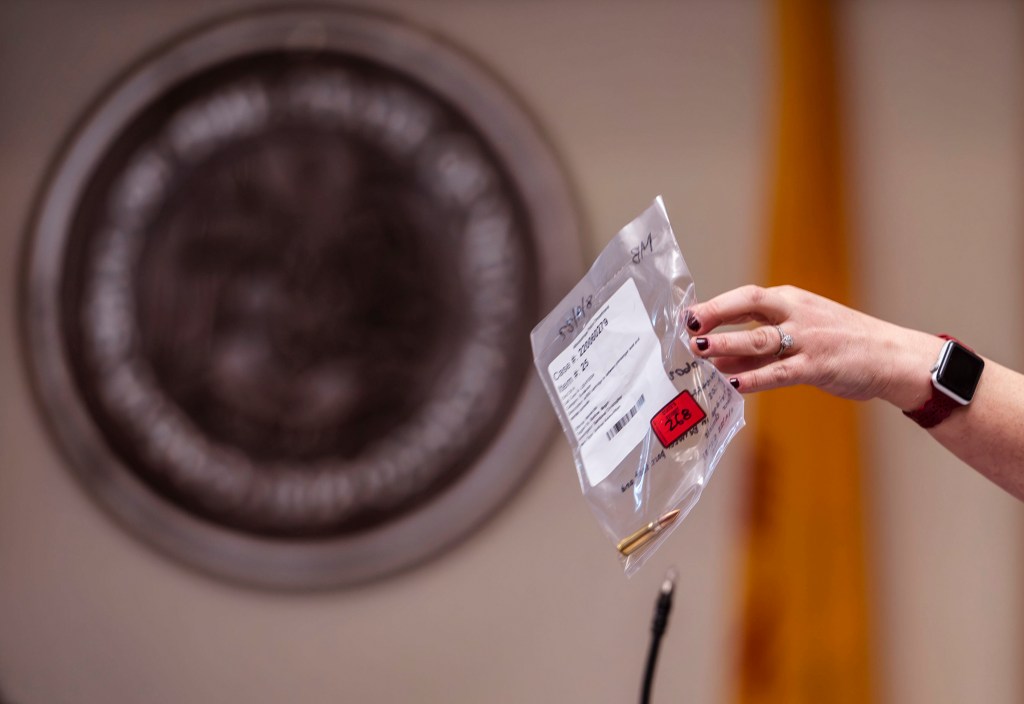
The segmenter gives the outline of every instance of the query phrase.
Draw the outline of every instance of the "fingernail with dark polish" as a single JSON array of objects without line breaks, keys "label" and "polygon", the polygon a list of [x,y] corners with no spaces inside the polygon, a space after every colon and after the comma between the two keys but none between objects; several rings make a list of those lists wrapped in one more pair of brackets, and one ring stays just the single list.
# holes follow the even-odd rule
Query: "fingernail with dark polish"
[{"label": "fingernail with dark polish", "polygon": [[690,330],[695,331],[700,330],[700,323],[697,319],[691,312],[687,312],[686,316],[687,320],[687,325]]},{"label": "fingernail with dark polish", "polygon": [[708,339],[704,337],[699,337],[695,339],[696,347],[701,351],[705,351],[708,349],[709,345]]},{"label": "fingernail with dark polish", "polygon": [[729,379],[729,383],[731,384],[734,389],[738,389],[740,385],[740,383],[738,379],[734,377]]}]

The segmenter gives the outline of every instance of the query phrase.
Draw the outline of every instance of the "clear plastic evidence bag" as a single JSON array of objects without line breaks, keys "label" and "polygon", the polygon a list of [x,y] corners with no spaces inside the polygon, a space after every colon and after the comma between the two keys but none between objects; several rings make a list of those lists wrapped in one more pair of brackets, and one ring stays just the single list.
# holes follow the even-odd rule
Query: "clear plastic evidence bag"
[{"label": "clear plastic evidence bag", "polygon": [[660,196],[639,217],[622,229],[601,253],[586,276],[530,334],[535,363],[572,449],[582,492],[599,523],[618,549],[626,575],[633,575],[694,506],[730,441],[744,424],[744,400],[710,362],[692,356],[683,311],[696,300],[693,280],[675,238]]}]

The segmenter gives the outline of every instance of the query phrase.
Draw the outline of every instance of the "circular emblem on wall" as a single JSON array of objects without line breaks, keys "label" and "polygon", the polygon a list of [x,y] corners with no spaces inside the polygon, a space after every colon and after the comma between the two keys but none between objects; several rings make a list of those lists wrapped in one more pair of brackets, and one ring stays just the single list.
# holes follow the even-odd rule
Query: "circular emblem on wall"
[{"label": "circular emblem on wall", "polygon": [[104,96],[73,135],[39,201],[31,232],[23,301],[26,344],[37,394],[70,465],[103,506],[131,530],[182,560],[219,575],[273,587],[323,587],[361,581],[418,562],[474,529],[525,479],[552,425],[547,402],[530,365],[529,330],[581,273],[577,227],[566,186],[554,159],[520,106],[473,61],[436,38],[388,17],[350,11],[270,11],[236,18],[186,37],[136,67]]}]

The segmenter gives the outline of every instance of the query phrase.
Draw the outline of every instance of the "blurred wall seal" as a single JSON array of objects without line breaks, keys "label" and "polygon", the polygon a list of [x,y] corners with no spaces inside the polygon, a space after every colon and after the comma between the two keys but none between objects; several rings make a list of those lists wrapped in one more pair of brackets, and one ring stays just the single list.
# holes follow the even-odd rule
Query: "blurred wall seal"
[{"label": "blurred wall seal", "polygon": [[581,270],[577,223],[567,186],[553,156],[522,107],[476,62],[430,34],[380,14],[318,9],[263,12],[238,16],[192,33],[137,65],[102,98],[72,135],[40,197],[27,243],[28,258],[21,302],[25,343],[37,396],[69,464],[98,501],[131,530],[184,562],[222,576],[266,587],[323,588],[366,580],[421,561],[470,531],[524,481],[550,430],[551,416],[531,369],[528,335],[535,321],[574,283]]}]

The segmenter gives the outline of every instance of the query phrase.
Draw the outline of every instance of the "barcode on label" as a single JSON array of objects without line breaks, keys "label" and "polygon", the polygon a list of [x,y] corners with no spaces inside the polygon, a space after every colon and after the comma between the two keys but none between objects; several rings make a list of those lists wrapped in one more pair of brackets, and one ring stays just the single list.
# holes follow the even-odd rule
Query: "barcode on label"
[{"label": "barcode on label", "polygon": [[641,395],[634,406],[620,419],[615,424],[606,434],[607,439],[610,440],[624,428],[627,424],[637,413],[644,404],[644,395]]}]

